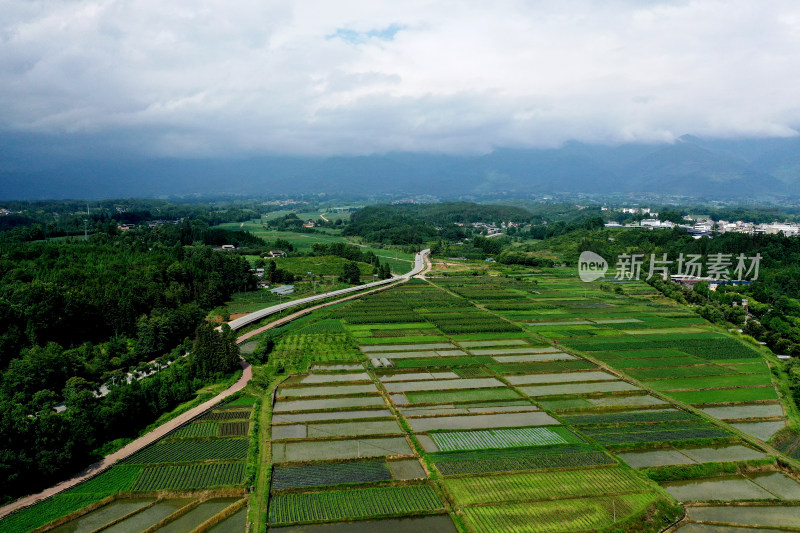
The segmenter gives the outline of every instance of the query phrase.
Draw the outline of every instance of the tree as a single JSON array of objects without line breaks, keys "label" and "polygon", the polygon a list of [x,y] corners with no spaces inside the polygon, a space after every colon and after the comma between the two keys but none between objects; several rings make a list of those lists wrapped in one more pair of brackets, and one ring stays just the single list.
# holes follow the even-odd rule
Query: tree
[{"label": "tree", "polygon": [[236,342],[235,332],[226,324],[216,327],[211,323],[205,322],[197,328],[191,356],[191,370],[193,375],[202,379],[225,375],[235,370],[239,364],[239,348]]},{"label": "tree", "polygon": [[359,267],[357,263],[353,261],[347,261],[343,266],[343,272],[339,279],[341,281],[350,284],[354,285],[360,283],[360,271]]}]

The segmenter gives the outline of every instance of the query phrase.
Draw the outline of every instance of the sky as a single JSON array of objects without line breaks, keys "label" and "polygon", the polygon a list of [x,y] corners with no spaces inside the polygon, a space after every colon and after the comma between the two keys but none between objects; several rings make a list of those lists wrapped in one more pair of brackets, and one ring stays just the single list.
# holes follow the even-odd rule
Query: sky
[{"label": "sky", "polygon": [[402,2],[378,0],[2,0],[0,11],[0,137],[47,140],[75,151],[104,151],[162,157],[215,157],[275,154],[300,155],[359,155],[400,151],[464,154],[486,153],[498,147],[555,147],[571,139],[588,143],[671,142],[683,134],[722,138],[796,136],[800,123],[800,3],[796,0],[552,0],[406,0]]}]

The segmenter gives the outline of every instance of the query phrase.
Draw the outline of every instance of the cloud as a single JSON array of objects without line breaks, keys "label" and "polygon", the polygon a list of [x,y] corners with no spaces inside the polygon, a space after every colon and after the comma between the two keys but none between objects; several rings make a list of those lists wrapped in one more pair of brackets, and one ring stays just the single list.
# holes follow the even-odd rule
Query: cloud
[{"label": "cloud", "polygon": [[175,0],[170,2],[117,0],[57,1],[5,0],[0,17],[0,131],[80,138],[115,139],[130,150],[165,156],[234,155],[268,153],[315,154],[359,154],[397,150],[445,152],[486,152],[498,146],[554,146],[570,139],[601,143],[670,141],[685,133],[709,136],[789,136],[800,126],[800,76],[800,4],[793,0],[590,1],[502,0],[498,2],[409,0],[404,2],[342,0],[268,1]]}]

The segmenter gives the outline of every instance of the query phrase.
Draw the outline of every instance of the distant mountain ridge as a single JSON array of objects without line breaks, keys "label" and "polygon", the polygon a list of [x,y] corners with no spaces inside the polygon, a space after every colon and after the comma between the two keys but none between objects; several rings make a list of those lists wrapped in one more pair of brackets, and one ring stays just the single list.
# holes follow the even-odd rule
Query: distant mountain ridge
[{"label": "distant mountain ridge", "polygon": [[737,140],[703,139],[685,135],[672,144],[627,144],[616,146],[591,145],[573,142],[556,149],[498,149],[489,154],[477,156],[398,153],[364,156],[310,157],[269,156],[233,159],[140,159],[125,157],[114,160],[96,157],[79,160],[66,157],[16,157],[14,140],[0,138],[0,199],[97,198],[202,194],[278,194],[321,193],[381,194],[386,193],[429,194],[449,198],[498,193],[519,194],[578,193],[647,193],[683,195],[691,197],[756,198],[800,195],[800,138]]}]

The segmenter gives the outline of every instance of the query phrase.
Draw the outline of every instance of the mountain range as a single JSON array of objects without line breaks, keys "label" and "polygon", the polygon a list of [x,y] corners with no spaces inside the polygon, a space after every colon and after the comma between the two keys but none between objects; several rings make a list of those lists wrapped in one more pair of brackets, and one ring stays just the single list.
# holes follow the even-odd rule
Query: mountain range
[{"label": "mountain range", "polygon": [[364,156],[311,157],[265,156],[242,158],[169,158],[111,157],[100,154],[73,158],[67,150],[35,153],[27,148],[32,139],[0,138],[0,200],[35,199],[146,197],[174,195],[338,193],[359,194],[427,194],[450,198],[498,194],[521,195],[563,193],[648,193],[702,198],[755,199],[800,196],[800,138],[741,139],[737,140],[705,139],[687,135],[670,144],[650,144],[594,145],[572,142],[553,149],[499,148],[486,155],[450,155],[415,153],[393,153]]}]

